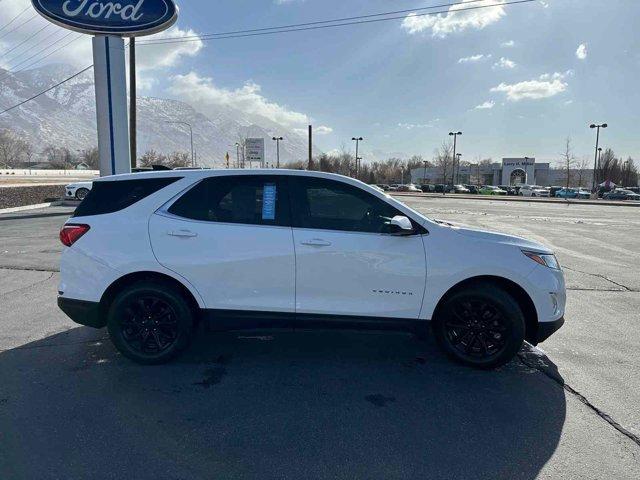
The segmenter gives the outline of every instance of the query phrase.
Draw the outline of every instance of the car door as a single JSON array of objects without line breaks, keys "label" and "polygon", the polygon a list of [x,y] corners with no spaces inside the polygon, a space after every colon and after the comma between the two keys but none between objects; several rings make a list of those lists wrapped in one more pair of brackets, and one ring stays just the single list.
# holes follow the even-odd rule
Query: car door
[{"label": "car door", "polygon": [[295,293],[295,259],[289,216],[288,196],[281,177],[273,175],[223,175],[204,179],[181,196],[155,213],[150,220],[149,229],[152,247],[159,263],[182,276],[194,285],[205,301],[207,309],[270,312],[293,312]]},{"label": "car door", "polygon": [[426,278],[425,250],[421,227],[415,223],[416,234],[400,236],[387,233],[390,219],[403,213],[372,194],[352,185],[335,180],[306,176],[293,176],[289,178],[294,243],[296,252],[296,313],[347,316],[355,316],[417,319],[421,308]]}]

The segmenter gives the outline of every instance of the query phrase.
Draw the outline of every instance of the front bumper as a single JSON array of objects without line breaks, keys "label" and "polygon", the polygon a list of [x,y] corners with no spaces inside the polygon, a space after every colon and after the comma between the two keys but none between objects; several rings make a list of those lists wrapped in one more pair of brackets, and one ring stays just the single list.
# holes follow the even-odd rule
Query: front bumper
[{"label": "front bumper", "polygon": [[564,317],[562,317],[557,320],[550,322],[542,322],[538,324],[537,331],[537,344],[541,343],[545,341],[553,334],[557,331],[564,325],[565,321]]},{"label": "front bumper", "polygon": [[59,296],[58,299],[58,306],[68,317],[76,323],[94,328],[102,328],[106,326],[106,323],[104,317],[100,311],[100,304],[97,302],[91,302],[66,298]]}]

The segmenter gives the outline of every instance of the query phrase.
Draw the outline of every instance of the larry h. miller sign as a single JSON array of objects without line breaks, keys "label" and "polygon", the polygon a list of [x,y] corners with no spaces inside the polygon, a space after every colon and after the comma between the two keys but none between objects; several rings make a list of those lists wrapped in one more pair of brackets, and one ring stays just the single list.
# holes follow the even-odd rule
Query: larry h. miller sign
[{"label": "larry h. miller sign", "polygon": [[32,0],[33,7],[40,15],[57,25],[71,30],[93,35],[93,52],[96,98],[96,104],[101,176],[131,172],[127,104],[125,54],[124,37],[148,35],[167,29],[177,21],[178,10],[173,0],[125,0],[111,1],[89,0]]},{"label": "larry h. miller sign", "polygon": [[247,160],[250,164],[254,162],[258,162],[261,167],[264,166],[264,162],[265,156],[264,152],[265,150],[265,143],[264,138],[247,138],[245,142],[246,150],[246,156]]}]

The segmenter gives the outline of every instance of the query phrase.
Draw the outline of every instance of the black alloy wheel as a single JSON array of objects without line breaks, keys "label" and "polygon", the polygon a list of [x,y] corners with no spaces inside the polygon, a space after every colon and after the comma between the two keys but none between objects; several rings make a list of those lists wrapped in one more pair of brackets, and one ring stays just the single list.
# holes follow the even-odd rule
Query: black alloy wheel
[{"label": "black alloy wheel", "polygon": [[157,296],[150,295],[131,300],[120,320],[120,326],[124,341],[134,350],[143,354],[158,354],[170,348],[178,338],[178,325],[177,316],[170,304]]},{"label": "black alloy wheel", "polygon": [[461,362],[471,366],[482,368],[494,368],[508,362],[518,352],[524,340],[524,317],[518,304],[510,295],[499,288],[486,285],[478,285],[451,295],[440,309],[433,325],[438,342],[448,355]]},{"label": "black alloy wheel", "polygon": [[142,281],[126,288],[117,295],[109,307],[107,322],[109,334],[116,348],[126,357],[138,363],[151,365],[165,363],[181,353],[189,344],[193,330],[194,314],[180,290],[172,285],[156,281]]}]

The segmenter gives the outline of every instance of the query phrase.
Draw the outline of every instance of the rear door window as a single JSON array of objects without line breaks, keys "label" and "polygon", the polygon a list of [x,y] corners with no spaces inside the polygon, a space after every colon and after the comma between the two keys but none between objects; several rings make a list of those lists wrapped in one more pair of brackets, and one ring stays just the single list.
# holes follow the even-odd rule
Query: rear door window
[{"label": "rear door window", "polygon": [[105,181],[97,181],[93,183],[91,191],[75,211],[74,217],[79,217],[99,215],[117,212],[126,208],[157,192],[171,184],[181,179],[183,177],[164,177],[162,178],[150,178],[127,180]]},{"label": "rear door window", "polygon": [[284,183],[280,177],[272,175],[243,175],[241,176],[225,176],[213,177],[203,180],[177,200],[167,211],[171,214],[188,219],[208,222],[259,225],[290,226],[289,209],[287,192],[283,189]]}]

